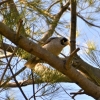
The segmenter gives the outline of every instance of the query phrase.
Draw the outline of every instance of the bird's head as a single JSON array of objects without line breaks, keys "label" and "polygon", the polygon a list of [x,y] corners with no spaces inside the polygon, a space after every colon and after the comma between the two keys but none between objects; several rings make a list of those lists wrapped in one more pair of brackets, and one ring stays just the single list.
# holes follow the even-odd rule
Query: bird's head
[{"label": "bird's head", "polygon": [[61,44],[65,46],[68,45],[70,45],[70,43],[68,39],[64,37],[61,39]]}]

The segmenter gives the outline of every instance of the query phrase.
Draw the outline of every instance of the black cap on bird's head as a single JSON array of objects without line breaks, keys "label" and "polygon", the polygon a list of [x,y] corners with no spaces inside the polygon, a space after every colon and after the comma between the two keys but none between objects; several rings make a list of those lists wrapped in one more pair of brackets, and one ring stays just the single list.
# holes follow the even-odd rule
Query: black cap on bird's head
[{"label": "black cap on bird's head", "polygon": [[70,44],[68,39],[64,37],[61,39],[61,44],[65,46]]}]

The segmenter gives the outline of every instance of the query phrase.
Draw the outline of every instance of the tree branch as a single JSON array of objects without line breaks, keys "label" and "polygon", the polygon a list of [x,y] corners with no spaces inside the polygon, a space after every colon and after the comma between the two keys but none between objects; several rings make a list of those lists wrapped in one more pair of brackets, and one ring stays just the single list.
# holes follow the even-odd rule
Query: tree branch
[{"label": "tree branch", "polygon": [[70,68],[71,62],[76,54],[80,49],[78,48],[72,52],[68,58],[66,63],[66,67],[64,68],[69,69]]},{"label": "tree branch", "polygon": [[95,27],[100,28],[100,26],[99,26],[88,21],[84,18],[83,17],[82,15],[77,14],[77,16],[87,23],[87,24]]},{"label": "tree branch", "polygon": [[19,36],[18,41],[15,40],[16,34],[15,32],[10,30],[7,26],[0,22],[0,34],[4,36],[10,40],[15,44],[19,46],[21,48],[34,55],[40,58],[41,58],[55,68],[62,73],[67,76],[76,83],[89,95],[96,99],[98,99],[100,96],[100,87],[99,87],[89,80],[87,79],[82,75],[74,68],[72,66],[69,70],[65,70],[64,65],[65,67],[65,65],[64,61],[59,58],[55,56],[51,53],[41,47],[37,44],[24,37],[21,35]]},{"label": "tree branch", "polygon": [[71,20],[70,33],[70,52],[73,52],[76,48],[76,24],[77,20],[76,15],[76,0],[70,0],[71,4]]},{"label": "tree branch", "polygon": [[45,42],[53,33],[56,27],[58,22],[59,22],[60,18],[62,15],[68,8],[70,4],[69,0],[60,10],[61,11],[57,12],[59,13],[54,16],[54,19],[52,23],[49,28],[48,32],[44,34],[44,35],[40,41],[43,42]]},{"label": "tree branch", "polygon": [[25,99],[26,100],[28,100],[25,94],[17,80],[16,77],[13,72],[11,66],[9,66],[9,68],[13,77],[15,82],[16,82],[17,86]]},{"label": "tree branch", "polygon": [[[10,8],[10,12],[12,16],[11,15],[12,19],[17,19],[15,21],[20,19],[19,15],[20,17],[20,15],[13,0],[9,0],[8,4]],[[27,35],[25,31],[23,24],[20,30],[20,32],[24,34],[26,37]],[[16,24],[18,22],[13,22]],[[18,27],[18,26],[19,25],[15,26]],[[13,9],[12,10],[12,8],[13,8]]]},{"label": "tree branch", "polygon": [[85,74],[87,78],[88,78],[92,81],[99,86],[100,86],[100,69],[98,68],[96,68],[90,65],[84,61],[78,56],[77,55],[76,59],[73,60],[73,66],[82,72],[84,73],[82,74]]},{"label": "tree branch", "polygon": [[0,49],[5,50],[12,53],[14,50],[15,49],[18,47],[15,47],[9,44],[7,44],[3,42],[0,44]]},{"label": "tree branch", "polygon": [[[97,25],[92,23],[87,20],[81,15],[76,12],[76,15],[89,25],[92,26],[99,28],[100,28],[100,26]],[[70,8],[67,9],[70,10]]]},{"label": "tree branch", "polygon": [[5,3],[10,1],[11,0],[7,0],[0,2],[0,6]]},{"label": "tree branch", "polygon": [[[0,82],[2,82],[2,81],[7,70],[10,65],[10,63],[13,57],[18,49],[17,47],[12,54],[9,60],[3,73],[1,77]],[[7,57],[6,59],[8,60]],[[6,54],[5,55],[6,57]],[[0,84],[1,86],[1,83]]]},{"label": "tree branch", "polygon": [[[3,87],[5,87],[9,81],[14,77],[12,76],[5,81],[6,82],[1,83],[0,88]],[[18,72],[17,72],[13,75],[16,76],[26,69],[26,67],[21,68]]]}]

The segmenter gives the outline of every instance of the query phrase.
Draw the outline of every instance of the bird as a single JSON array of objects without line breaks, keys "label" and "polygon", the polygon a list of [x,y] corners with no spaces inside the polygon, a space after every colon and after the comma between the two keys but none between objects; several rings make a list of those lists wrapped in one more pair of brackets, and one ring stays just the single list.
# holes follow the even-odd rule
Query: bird
[{"label": "bird", "polygon": [[[48,39],[47,40],[42,47],[43,48],[52,53],[53,55],[58,56],[62,50],[65,46],[70,45],[70,43],[68,39],[64,37],[60,36],[62,37],[52,37]],[[36,64],[40,62],[41,58],[40,60],[38,57],[34,57],[32,58],[25,63],[25,66],[31,69],[33,69]]]}]

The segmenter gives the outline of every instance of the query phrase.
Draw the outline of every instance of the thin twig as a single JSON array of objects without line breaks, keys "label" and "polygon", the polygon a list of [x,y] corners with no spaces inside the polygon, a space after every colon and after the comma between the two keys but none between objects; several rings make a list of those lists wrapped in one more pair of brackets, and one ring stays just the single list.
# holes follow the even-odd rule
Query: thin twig
[{"label": "thin twig", "polygon": [[51,7],[60,2],[60,0],[57,1],[50,5],[50,6],[47,10],[48,12],[51,8]]},{"label": "thin twig", "polygon": [[10,66],[9,67],[9,68],[11,72],[15,82],[16,82],[17,85],[25,99],[25,100],[29,100],[27,98],[20,85],[16,79],[16,77],[13,72]]},{"label": "thin twig", "polygon": [[11,57],[12,54],[10,54],[5,57],[5,55],[2,55],[0,58],[1,59],[2,59],[7,57]]},{"label": "thin twig", "polygon": [[[48,83],[46,84],[38,90],[37,91],[35,94],[39,92],[41,90],[46,86],[48,85]],[[29,100],[32,98],[33,98],[34,95],[30,97]]]},{"label": "thin twig", "polygon": [[[17,47],[12,54],[9,60],[10,61],[7,60],[8,62],[5,69],[2,75],[0,82],[3,82],[2,81],[7,70],[9,65],[10,65],[10,63],[13,57],[18,49]],[[6,60],[7,58],[6,52],[4,52],[5,54]],[[0,83],[0,84],[1,84],[2,83]]]},{"label": "thin twig", "polygon": [[[88,21],[81,15],[76,12],[76,15],[88,24],[95,27],[100,28],[100,26],[99,26]],[[70,8],[67,9],[70,10]]]},{"label": "thin twig", "polygon": [[[5,86],[13,77],[12,75],[11,77],[7,79],[7,81],[1,84],[0,87],[0,88]],[[26,69],[25,65],[24,67],[14,74],[14,76],[16,76],[22,72],[22,71]]]},{"label": "thin twig", "polygon": [[33,92],[34,100],[36,100],[35,93],[35,89],[34,78],[34,73],[32,69],[31,72],[33,84]]},{"label": "thin twig", "polygon": [[100,26],[99,26],[88,21],[81,16],[81,15],[78,14],[76,15],[88,24],[95,27],[100,28]]},{"label": "thin twig", "polygon": [[82,90],[84,89],[81,89],[77,92],[69,93],[74,96],[72,96],[73,100],[75,97],[76,96],[81,94],[85,94],[86,93]]},{"label": "thin twig", "polygon": [[19,36],[19,32],[21,28],[23,20],[20,19],[19,22],[18,29],[16,33],[17,33],[16,38],[17,40]]},{"label": "thin twig", "polygon": [[10,1],[8,0],[0,2],[0,6],[5,3]]},{"label": "thin twig", "polygon": [[[25,99],[28,100],[26,96],[20,86],[17,80],[16,81],[16,77],[15,77],[10,65],[10,63],[13,57],[18,49],[18,47],[17,47],[12,54],[12,55],[9,60],[6,58],[7,62],[8,62],[3,74],[1,78],[1,82],[2,81],[5,74],[9,66],[9,68],[15,81],[21,92]],[[6,57],[6,52],[4,52],[5,54]]]},{"label": "thin twig", "polygon": [[72,98],[74,100],[76,100],[74,98],[70,96],[62,86],[63,85],[59,84],[66,94]]}]

